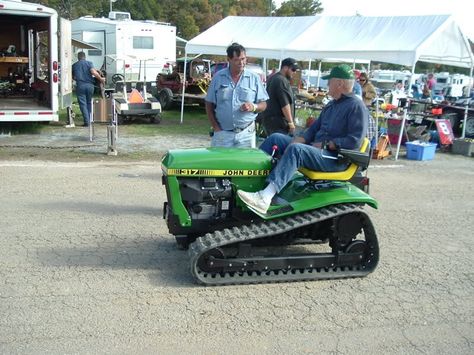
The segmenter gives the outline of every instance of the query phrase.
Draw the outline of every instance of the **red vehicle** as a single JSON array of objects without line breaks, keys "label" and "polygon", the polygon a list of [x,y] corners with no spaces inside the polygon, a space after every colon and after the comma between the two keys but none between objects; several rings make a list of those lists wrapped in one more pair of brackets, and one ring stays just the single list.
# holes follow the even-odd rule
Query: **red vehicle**
[{"label": "red vehicle", "polygon": [[195,104],[204,105],[204,101],[211,78],[210,60],[195,58],[188,62],[186,68],[186,75],[184,75],[184,58],[179,58],[171,74],[159,73],[156,79],[157,95],[163,110],[169,109],[177,102],[181,102],[182,90],[184,80],[185,88],[184,99],[186,104]]}]

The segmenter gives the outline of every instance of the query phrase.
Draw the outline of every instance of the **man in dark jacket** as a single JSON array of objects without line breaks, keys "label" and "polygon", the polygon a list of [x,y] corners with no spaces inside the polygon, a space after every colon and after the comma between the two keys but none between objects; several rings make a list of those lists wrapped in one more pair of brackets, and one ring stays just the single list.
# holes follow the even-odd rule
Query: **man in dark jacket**
[{"label": "man in dark jacket", "polygon": [[363,102],[352,93],[354,75],[350,67],[346,65],[341,65],[333,68],[329,75],[322,77],[328,81],[329,94],[333,99],[323,110],[318,118],[302,136],[293,139],[289,136],[277,133],[273,134],[262,143],[260,149],[270,154],[274,145],[278,146],[278,152],[282,152],[280,160],[267,179],[268,184],[265,189],[255,192],[237,191],[239,197],[251,209],[265,215],[269,207],[273,196],[280,192],[291,179],[298,168],[303,167],[313,170],[330,172],[346,170],[347,164],[340,162],[336,159],[328,159],[327,156],[336,157],[338,148],[354,150],[359,149],[363,140],[367,133],[368,119],[369,114]]},{"label": "man in dark jacket", "polygon": [[269,97],[266,110],[262,113],[263,119],[263,126],[267,136],[276,133],[293,134],[295,129],[294,118],[295,109],[294,106],[294,95],[290,83],[298,67],[296,60],[292,58],[287,58],[282,61],[280,71],[272,75],[267,82],[267,90]]},{"label": "man in dark jacket", "polygon": [[92,107],[92,98],[94,91],[94,78],[105,84],[105,78],[101,77],[98,71],[93,66],[92,62],[86,60],[86,56],[84,52],[78,52],[78,61],[72,65],[72,72],[73,78],[76,82],[76,93],[80,108],[84,121],[84,126],[88,126],[90,123]]}]

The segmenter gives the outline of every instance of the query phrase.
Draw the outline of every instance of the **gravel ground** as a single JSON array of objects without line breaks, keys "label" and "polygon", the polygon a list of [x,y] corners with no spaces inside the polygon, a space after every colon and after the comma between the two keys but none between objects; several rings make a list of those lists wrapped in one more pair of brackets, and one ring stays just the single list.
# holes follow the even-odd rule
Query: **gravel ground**
[{"label": "gravel ground", "polygon": [[[209,354],[347,354],[415,354],[472,354],[474,350],[474,275],[471,269],[473,262],[474,158],[437,153],[434,161],[383,160],[374,162],[370,170],[372,195],[379,201],[379,209],[369,211],[378,232],[381,251],[380,263],[374,273],[365,278],[243,286],[203,287],[193,284],[186,252],[178,250],[161,216],[165,194],[158,162],[154,160],[124,161],[109,157],[91,161],[54,161],[41,155],[38,159],[11,158],[9,152],[17,149],[16,157],[26,150],[7,142],[11,137],[2,137],[0,144],[5,159],[0,159],[0,244],[0,354],[178,353]],[[153,142],[164,147],[206,146],[208,139],[184,137],[180,140]],[[151,149],[152,140],[138,141],[140,149]],[[31,139],[31,146],[38,147],[41,142]]]},{"label": "gravel ground", "polygon": [[211,137],[200,134],[186,134],[181,136],[160,134],[155,136],[140,136],[127,134],[127,126],[119,126],[116,146],[117,156],[107,157],[108,148],[107,125],[96,125],[91,135],[89,128],[80,127],[66,128],[58,126],[49,129],[48,134],[32,134],[12,135],[4,134],[0,135],[0,159],[23,159],[29,157],[51,160],[88,160],[107,159],[111,161],[136,159],[141,157],[148,160],[161,155],[171,148],[192,148],[209,146]]}]

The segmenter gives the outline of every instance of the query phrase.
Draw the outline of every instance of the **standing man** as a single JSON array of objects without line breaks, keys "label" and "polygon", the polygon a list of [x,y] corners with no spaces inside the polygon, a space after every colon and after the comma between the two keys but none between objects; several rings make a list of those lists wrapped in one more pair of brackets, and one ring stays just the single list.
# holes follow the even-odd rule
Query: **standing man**
[{"label": "standing man", "polygon": [[282,61],[280,71],[272,75],[267,82],[267,92],[269,96],[269,100],[267,104],[267,109],[262,113],[263,117],[263,125],[266,135],[269,136],[273,133],[293,134],[295,129],[294,119],[295,115],[294,98],[294,94],[290,84],[295,72],[298,70],[298,65],[295,59],[291,58],[287,58]]},{"label": "standing man", "polygon": [[331,171],[343,171],[348,165],[337,160],[325,158],[325,154],[336,157],[338,148],[355,150],[359,148],[367,132],[368,120],[368,112],[363,102],[352,93],[354,81],[354,75],[350,67],[346,65],[341,65],[333,68],[329,75],[323,77],[324,80],[329,80],[329,94],[333,99],[324,108],[319,117],[301,137],[296,137],[293,141],[289,136],[277,133],[273,134],[263,142],[260,148],[270,154],[274,145],[278,145],[278,151],[283,153],[280,160],[267,179],[268,184],[266,188],[260,191],[254,192],[237,191],[239,197],[251,209],[263,214],[267,211],[274,196],[281,191],[290,180],[299,167],[303,167],[313,170],[330,172]]},{"label": "standing man", "polygon": [[78,61],[72,65],[72,72],[73,78],[76,82],[76,93],[80,108],[84,121],[84,125],[85,127],[89,126],[91,117],[92,107],[92,98],[94,91],[94,78],[105,84],[105,78],[101,77],[97,70],[93,66],[92,62],[86,60],[86,56],[84,52],[78,52]]},{"label": "standing man", "polygon": [[265,110],[268,97],[259,76],[245,69],[246,59],[246,49],[238,43],[233,43],[227,49],[228,67],[217,72],[211,82],[206,97],[206,110],[209,120],[214,132],[211,143],[212,147],[256,147],[255,126],[255,119],[258,113]]}]

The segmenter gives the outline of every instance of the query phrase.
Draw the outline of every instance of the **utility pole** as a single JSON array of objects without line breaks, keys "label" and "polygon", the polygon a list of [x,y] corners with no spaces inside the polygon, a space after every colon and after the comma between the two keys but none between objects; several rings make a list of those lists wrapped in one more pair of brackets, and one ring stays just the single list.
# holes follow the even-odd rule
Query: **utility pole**
[{"label": "utility pole", "polygon": [[114,11],[113,10],[112,7],[112,3],[116,2],[118,0],[109,0],[110,4],[110,12]]}]

